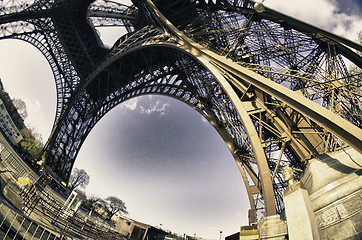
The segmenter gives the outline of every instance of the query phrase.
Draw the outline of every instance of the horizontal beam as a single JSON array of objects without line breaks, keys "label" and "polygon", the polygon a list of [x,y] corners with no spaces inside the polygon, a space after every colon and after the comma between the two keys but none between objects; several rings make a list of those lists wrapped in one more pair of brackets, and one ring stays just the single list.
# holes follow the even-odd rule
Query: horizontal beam
[{"label": "horizontal beam", "polygon": [[[362,154],[362,130],[337,114],[306,98],[304,96],[281,85],[252,71],[245,68],[228,60],[214,59],[214,64],[227,71],[232,73],[255,86],[270,95],[282,101],[292,108],[316,122],[321,126],[338,136],[345,142]],[[238,86],[242,84],[238,81],[231,79],[232,83]],[[221,56],[217,56],[218,59]]]},{"label": "horizontal beam", "polygon": [[99,11],[90,11],[89,13],[89,17],[99,17],[106,18],[117,19],[134,20],[136,16],[124,14],[118,13],[114,13]]},{"label": "horizontal beam", "polygon": [[[361,153],[362,153],[362,130],[337,114],[308,99],[299,93],[291,90],[283,86],[236,63],[211,51],[205,47],[195,42],[180,31],[167,20],[159,11],[155,10],[156,13],[160,19],[165,23],[164,27],[173,34],[179,38],[180,42],[178,47],[198,58],[205,57],[209,59],[210,63],[248,82],[268,94],[282,101],[295,110],[306,116],[337,136],[352,147]],[[229,80],[236,86],[242,89],[244,87],[241,82],[234,79]],[[151,3],[154,9],[157,8]]]}]

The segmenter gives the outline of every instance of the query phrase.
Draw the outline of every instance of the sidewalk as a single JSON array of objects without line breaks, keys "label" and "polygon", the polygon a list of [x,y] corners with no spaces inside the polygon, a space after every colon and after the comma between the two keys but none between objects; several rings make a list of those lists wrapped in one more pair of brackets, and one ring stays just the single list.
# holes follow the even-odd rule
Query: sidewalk
[{"label": "sidewalk", "polygon": [[[0,196],[0,237],[12,237],[7,239],[18,239],[15,237],[23,237],[20,239],[120,239],[125,239],[120,234],[107,227],[98,224],[92,219],[85,219],[86,213],[79,211],[72,217],[67,217],[62,215],[64,203],[66,199],[58,194],[48,186],[31,192],[32,195],[28,195],[22,198],[19,194],[23,186],[17,182],[17,178],[28,176],[33,183],[40,177],[26,164],[22,160],[6,141],[0,134]],[[29,194],[29,188],[28,187],[27,192]]]}]

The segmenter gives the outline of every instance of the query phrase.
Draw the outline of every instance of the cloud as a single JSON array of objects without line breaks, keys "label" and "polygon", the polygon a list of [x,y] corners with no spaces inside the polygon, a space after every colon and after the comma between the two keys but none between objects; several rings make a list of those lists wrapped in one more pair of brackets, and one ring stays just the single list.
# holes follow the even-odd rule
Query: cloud
[{"label": "cloud", "polygon": [[276,1],[264,1],[265,5],[275,10],[313,25],[352,40],[357,40],[357,32],[361,31],[362,21],[362,16],[354,14],[352,15],[350,11],[343,11],[344,9],[339,6],[337,0],[306,0],[302,1],[298,0],[280,0]]},{"label": "cloud", "polygon": [[35,111],[42,112],[42,107],[41,103],[37,100],[35,100],[34,103],[34,108],[37,110]]},{"label": "cloud", "polygon": [[137,104],[139,99],[137,98],[132,98],[121,104],[121,107],[132,111],[136,109],[137,108]]},{"label": "cloud", "polygon": [[326,0],[330,2],[331,2],[338,7],[338,13],[343,12],[349,15],[356,15],[360,16],[362,13],[362,2],[359,0]]},{"label": "cloud", "polygon": [[163,115],[166,113],[167,109],[170,105],[169,103],[164,103],[158,99],[157,98],[156,102],[152,96],[147,96],[149,97],[141,97],[133,98],[121,104],[121,108],[125,109],[126,110],[135,111],[135,110],[142,114],[146,114],[149,115],[153,113],[160,113],[158,114]]},{"label": "cloud", "polygon": [[166,113],[167,107],[171,106],[167,103],[161,103],[161,101],[157,100],[155,103],[150,106],[146,107],[144,106],[140,106],[141,111],[140,112],[140,113],[145,114],[159,113],[162,115],[164,115]]},{"label": "cloud", "polygon": [[27,105],[28,116],[25,120],[25,122],[26,126],[30,128],[34,128],[38,134],[39,133],[42,137],[43,141],[45,141],[48,137],[50,133],[51,122],[47,119],[45,113],[44,115],[44,110],[42,105],[41,102],[35,99],[31,99],[33,100],[28,100],[26,101]]}]

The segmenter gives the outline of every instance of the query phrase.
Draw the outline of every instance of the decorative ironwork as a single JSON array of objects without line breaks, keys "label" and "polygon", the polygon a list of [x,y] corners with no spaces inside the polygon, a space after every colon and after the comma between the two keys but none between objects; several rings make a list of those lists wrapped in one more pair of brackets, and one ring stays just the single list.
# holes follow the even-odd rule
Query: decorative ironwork
[{"label": "decorative ironwork", "polygon": [[[281,174],[281,166],[288,165],[295,169],[297,177],[307,160],[324,153],[336,151],[349,144],[361,151],[362,106],[361,77],[362,59],[355,51],[362,51],[362,46],[348,40],[276,12],[267,8],[261,13],[255,11],[250,0],[220,0],[216,1],[194,0],[133,0],[133,7],[106,0],[90,1],[0,1],[0,39],[16,38],[28,41],[39,49],[49,61],[55,77],[58,101],[54,127],[43,154],[47,166],[53,174],[67,181],[79,150],[90,131],[105,114],[120,103],[133,97],[154,93],[171,96],[188,104],[209,120],[227,144],[239,167],[246,185],[251,206],[250,221],[254,223],[263,211],[267,216],[283,212],[282,197],[286,184]],[[126,28],[125,34],[109,49],[103,46],[94,26],[117,26]],[[350,71],[345,60],[349,61],[360,71]],[[327,108],[333,119],[322,117]]]}]

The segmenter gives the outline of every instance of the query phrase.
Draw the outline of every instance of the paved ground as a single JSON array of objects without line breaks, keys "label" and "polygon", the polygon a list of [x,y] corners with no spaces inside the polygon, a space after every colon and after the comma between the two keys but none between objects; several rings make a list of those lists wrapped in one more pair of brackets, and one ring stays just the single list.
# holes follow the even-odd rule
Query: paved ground
[{"label": "paved ground", "polygon": [[[0,211],[7,211],[5,212],[0,212],[3,218],[7,217],[8,218],[12,217],[10,215],[6,215],[9,209],[13,209],[20,215],[24,214],[22,200],[19,194],[21,190],[21,185],[17,184],[17,179],[13,176],[17,174],[13,172],[14,170],[7,169],[3,163],[4,160],[0,155],[0,203],[5,205]],[[36,209],[32,213],[27,216],[33,222],[59,237],[59,233],[63,231],[64,227],[51,223],[51,219],[45,214],[46,210],[42,208],[40,204],[38,204]],[[7,148],[13,155],[17,155],[15,151],[11,147],[3,137],[0,133],[0,140],[1,144]],[[67,239],[85,239],[69,232],[70,238]],[[1,219],[0,223],[1,223],[3,219]]]},{"label": "paved ground", "polygon": [[[9,222],[12,222],[12,218],[15,218],[13,214],[8,214],[9,208],[14,210],[10,212],[18,213],[17,214],[22,216],[23,210],[18,206],[22,206],[22,201],[20,197],[16,197],[16,189],[14,192],[13,185],[11,188],[9,184],[4,186],[4,183],[6,183],[6,179],[5,182],[1,175],[0,177],[1,183],[1,187],[2,191],[0,193],[0,203],[5,205],[0,209],[0,213],[2,217],[1,222],[5,219]],[[56,236],[60,236],[60,234],[63,230],[63,227],[52,223],[50,218],[42,212],[40,204],[31,214],[28,214],[27,218],[49,232],[54,234]],[[72,233],[67,233],[68,237],[67,239],[85,239]],[[5,192],[6,195],[10,196],[11,199],[8,199],[3,193]],[[23,215],[25,217],[27,215]]]},{"label": "paved ground", "polygon": [[[23,212],[24,207],[23,200],[19,194],[21,192],[22,186],[17,181],[18,178],[28,176],[34,183],[39,176],[27,165],[23,161],[0,133],[0,204],[6,204],[5,210],[0,210],[0,229],[1,227],[1,223],[5,218],[9,218],[4,211],[8,211],[9,207],[15,209],[16,213],[13,215],[13,219],[5,219],[9,222],[13,221],[15,215],[23,215],[41,227],[58,236],[62,232],[67,232],[68,239],[85,239],[73,232],[75,231],[64,230],[64,226],[69,223],[68,219],[57,218],[58,223],[53,223],[54,212],[59,213],[61,207],[67,199],[49,187],[46,187],[46,191],[40,194],[44,201],[44,207],[41,202],[37,204],[35,209],[30,213]],[[110,231],[109,226],[103,227],[102,221],[99,219],[94,219],[93,215],[85,224],[86,212],[78,211],[77,217],[71,220],[73,229],[80,234],[90,233],[97,239],[99,237],[106,240],[110,235],[115,236],[118,240],[123,238],[117,233]],[[3,230],[3,227],[0,231],[0,237]],[[53,206],[57,204],[57,208]],[[51,196],[50,198],[46,196]]]}]

